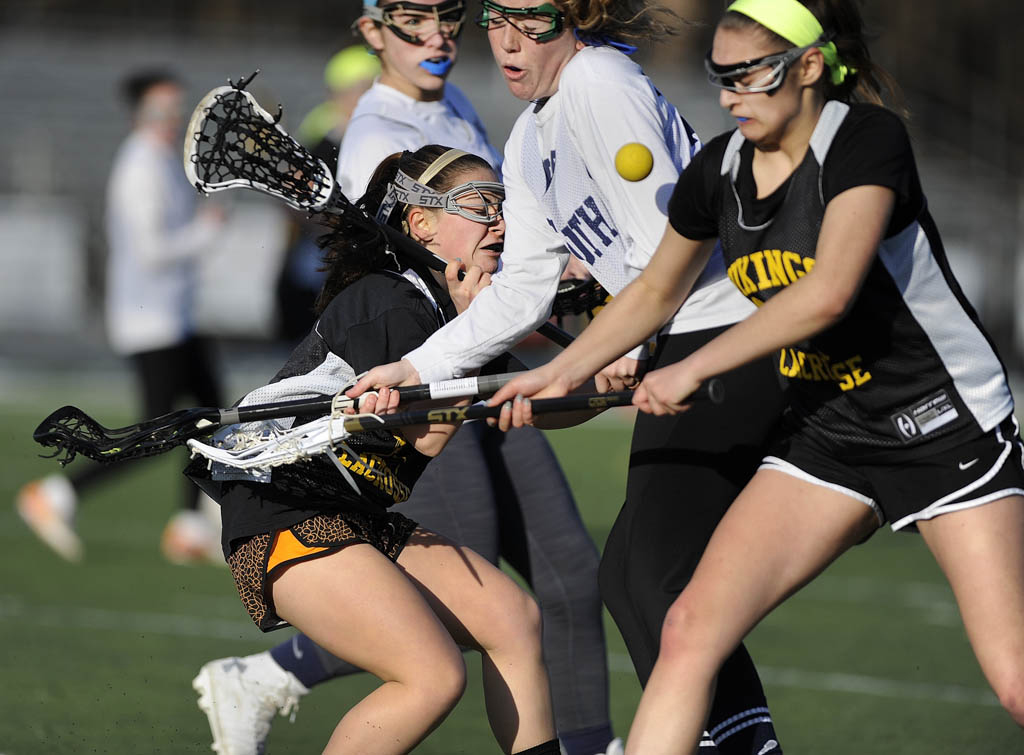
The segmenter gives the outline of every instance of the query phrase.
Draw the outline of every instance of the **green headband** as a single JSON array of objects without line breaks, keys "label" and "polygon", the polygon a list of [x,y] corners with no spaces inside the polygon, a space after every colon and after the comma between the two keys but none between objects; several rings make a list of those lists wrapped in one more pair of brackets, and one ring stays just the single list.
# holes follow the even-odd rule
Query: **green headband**
[{"label": "green headband", "polygon": [[835,44],[830,41],[824,44],[816,44],[824,34],[822,26],[811,12],[799,0],[737,0],[727,7],[726,12],[734,12],[745,15],[798,47],[816,46],[821,50],[826,64],[830,70],[832,85],[842,84],[848,74],[857,72],[840,62]]}]

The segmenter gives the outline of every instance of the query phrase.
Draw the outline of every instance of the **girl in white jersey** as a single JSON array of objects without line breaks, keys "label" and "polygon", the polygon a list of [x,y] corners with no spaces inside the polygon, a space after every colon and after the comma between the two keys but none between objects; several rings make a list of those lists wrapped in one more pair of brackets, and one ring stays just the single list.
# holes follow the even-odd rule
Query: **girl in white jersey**
[{"label": "girl in white jersey", "polygon": [[[679,305],[718,236],[735,286],[760,306],[755,314],[682,361],[645,376],[633,403],[657,415],[679,412],[701,380],[772,353],[779,372],[790,379],[791,409],[762,466],[720,523],[690,583],[668,613],[658,661],[637,711],[626,752],[692,754],[705,721],[716,674],[725,656],[768,612],[886,521],[895,529],[919,530],[951,584],[972,646],[988,681],[1016,723],[1024,727],[1024,457],[1004,367],[952,274],[921,189],[907,131],[896,114],[880,106],[882,90],[894,87],[868,56],[858,10],[852,0],[736,0],[718,25],[706,64],[710,80],[722,89],[720,100],[739,126],[709,143],[680,178],[669,204],[669,226],[648,269],[602,312],[580,339],[556,359],[494,397],[496,402],[517,395],[556,395],[570,389],[637,342]],[[527,401],[510,407],[514,422],[529,420]]]},{"label": "girl in white jersey", "polygon": [[[628,40],[649,39],[667,30],[657,10],[644,2],[533,3],[517,0],[504,5],[485,0],[479,24],[486,29],[493,54],[514,96],[531,103],[515,124],[504,153],[506,238],[502,269],[465,312],[398,363],[370,371],[352,394],[371,387],[462,375],[518,342],[549,315],[560,275],[571,255],[583,262],[606,290],[615,295],[645,268],[665,226],[667,200],[680,172],[701,146],[694,132],[625,53]],[[656,658],[663,616],[685,584],[718,520],[756,468],[762,442],[782,411],[781,390],[767,359],[725,377],[735,403],[670,419],[640,417],[634,433],[626,502],[605,546],[600,574],[602,595],[625,640],[641,681],[645,683]],[[726,664],[703,752],[780,753],[757,673],[742,645]],[[653,366],[680,359],[753,310],[727,279],[720,257],[710,261],[683,307],[664,316]],[[614,157],[623,144],[639,141],[651,149],[655,161],[650,175],[638,182],[628,182],[615,172]],[[632,386],[643,367],[639,349],[598,376],[600,387]],[[679,490],[690,493],[680,502]]]},{"label": "girl in white jersey", "polygon": [[[409,516],[497,563],[500,558],[511,564],[528,582],[541,607],[545,661],[549,671],[558,733],[567,755],[585,755],[621,751],[621,739],[615,745],[608,705],[608,674],[597,575],[599,554],[583,523],[555,455],[539,430],[507,435],[482,423],[468,423],[424,472],[403,509]],[[465,12],[462,0],[440,2],[367,4],[357,28],[381,63],[381,76],[359,101],[342,140],[338,168],[339,181],[348,197],[360,198],[377,164],[390,154],[439,142],[481,157],[496,169],[500,161],[468,99],[445,79],[458,55],[458,38]],[[267,652],[243,658],[245,673],[221,658],[203,666],[209,680],[241,703],[234,708],[220,708],[224,728],[245,732],[232,753],[255,755],[278,708],[286,707],[289,689],[304,690],[359,669],[316,646],[306,635],[297,635]],[[499,264],[501,243],[466,261],[469,268],[461,289],[484,287]],[[444,317],[454,318],[457,312],[443,297],[438,302]],[[229,720],[246,720],[249,713],[259,726],[228,726]],[[278,704],[265,705],[270,689]],[[525,369],[519,364],[498,370]]]}]

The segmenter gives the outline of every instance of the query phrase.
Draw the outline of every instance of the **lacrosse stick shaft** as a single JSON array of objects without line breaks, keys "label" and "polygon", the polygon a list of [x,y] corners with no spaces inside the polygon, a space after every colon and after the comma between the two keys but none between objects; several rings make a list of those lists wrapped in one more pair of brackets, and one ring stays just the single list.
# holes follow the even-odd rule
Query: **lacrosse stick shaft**
[{"label": "lacrosse stick shaft", "polygon": [[[358,399],[343,399],[336,404],[333,397],[304,399],[232,408],[219,410],[218,422],[219,426],[238,423],[312,414],[328,414],[335,406],[356,408]],[[393,389],[398,391],[402,402],[408,403],[416,401],[491,395],[520,373],[513,372],[491,375],[456,379],[412,386],[404,386]]]},{"label": "lacrosse stick shaft", "polygon": [[[386,415],[360,415],[344,419],[344,429],[349,432],[355,432],[420,424],[435,423],[441,424],[487,418],[497,418],[500,414],[502,406],[473,405],[465,407],[443,407],[428,409],[402,411]],[[532,400],[532,412],[536,414],[603,409],[631,405],[634,391],[628,390],[596,394],[571,394],[563,397]],[[720,379],[712,378],[704,383],[688,398],[687,402],[701,402],[722,403],[725,397],[724,386]]]}]

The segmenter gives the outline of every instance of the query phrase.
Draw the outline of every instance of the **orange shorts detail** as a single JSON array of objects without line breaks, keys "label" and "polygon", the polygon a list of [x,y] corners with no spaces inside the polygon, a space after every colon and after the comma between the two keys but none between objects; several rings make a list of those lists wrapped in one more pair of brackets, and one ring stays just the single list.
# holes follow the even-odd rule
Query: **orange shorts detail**
[{"label": "orange shorts detail", "polygon": [[331,549],[327,546],[307,546],[300,542],[295,536],[290,529],[276,531],[272,537],[266,570],[268,574],[278,567],[296,560],[301,560]]}]

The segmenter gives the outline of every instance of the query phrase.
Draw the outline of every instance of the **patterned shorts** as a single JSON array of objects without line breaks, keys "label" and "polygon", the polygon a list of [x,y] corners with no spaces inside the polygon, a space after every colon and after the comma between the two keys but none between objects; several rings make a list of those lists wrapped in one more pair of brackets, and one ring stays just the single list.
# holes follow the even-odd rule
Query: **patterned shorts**
[{"label": "patterned shorts", "polygon": [[288,626],[275,612],[270,591],[272,577],[285,567],[302,561],[335,552],[348,545],[364,542],[372,545],[394,562],[417,526],[413,520],[394,512],[372,514],[356,511],[335,514],[318,514],[286,529],[253,536],[237,547],[227,561],[243,604],[256,625],[265,632]]}]

